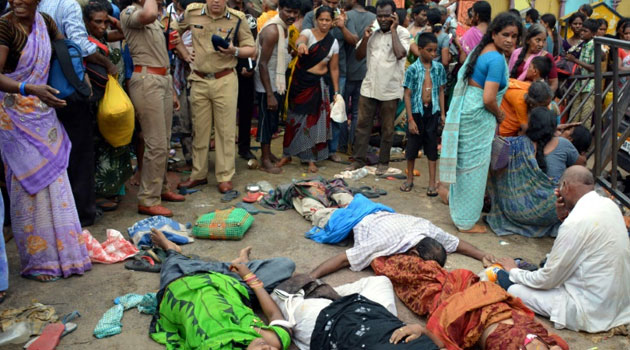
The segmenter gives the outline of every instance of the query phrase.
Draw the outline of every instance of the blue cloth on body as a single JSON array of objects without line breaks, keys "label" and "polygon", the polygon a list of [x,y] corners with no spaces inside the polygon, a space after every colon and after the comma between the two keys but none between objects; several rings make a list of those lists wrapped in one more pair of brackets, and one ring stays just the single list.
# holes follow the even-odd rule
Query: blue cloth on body
[{"label": "blue cloth on body", "polygon": [[314,227],[306,233],[306,237],[320,243],[326,243],[333,244],[343,241],[354,227],[366,216],[380,211],[395,212],[392,208],[379,203],[375,203],[361,194],[357,194],[349,205],[345,208],[340,208],[334,211],[329,220],[324,228]]},{"label": "blue cloth on body", "polygon": [[505,63],[506,61],[505,57],[497,51],[489,51],[479,56],[475,65],[473,73],[471,77],[477,84],[483,88],[486,81],[499,83],[499,90],[501,90],[508,84],[507,76],[505,70],[507,68]]}]

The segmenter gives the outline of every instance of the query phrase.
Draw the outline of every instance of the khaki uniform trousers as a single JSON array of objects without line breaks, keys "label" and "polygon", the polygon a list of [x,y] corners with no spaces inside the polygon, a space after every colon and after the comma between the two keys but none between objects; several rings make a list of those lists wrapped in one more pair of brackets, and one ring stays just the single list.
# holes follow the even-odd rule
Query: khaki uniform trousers
[{"label": "khaki uniform trousers", "polygon": [[172,79],[170,75],[163,76],[144,73],[133,73],[129,83],[129,94],[135,109],[142,130],[145,146],[138,199],[140,206],[153,206],[161,204],[161,194],[170,190],[166,177],[170,143],[173,109]]},{"label": "khaki uniform trousers", "polygon": [[208,156],[211,133],[213,125],[215,129],[215,175],[218,183],[230,181],[235,173],[235,157],[236,147],[235,142],[238,87],[238,81],[236,73],[232,72],[226,76],[216,79],[202,79],[193,72],[189,79],[191,83],[190,100],[192,115],[192,154],[193,168],[190,178],[194,180],[206,179],[208,171]]}]

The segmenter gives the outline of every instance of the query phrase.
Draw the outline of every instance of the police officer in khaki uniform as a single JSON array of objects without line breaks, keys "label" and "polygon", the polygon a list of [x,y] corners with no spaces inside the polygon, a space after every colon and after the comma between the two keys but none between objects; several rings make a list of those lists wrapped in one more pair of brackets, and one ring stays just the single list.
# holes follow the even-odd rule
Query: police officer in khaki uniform
[{"label": "police officer in khaki uniform", "polygon": [[145,147],[138,200],[138,213],[152,215],[173,216],[172,211],[160,205],[162,200],[179,202],[185,200],[184,196],[174,193],[169,189],[166,177],[168,155],[170,140],[173,109],[173,97],[172,78],[169,72],[169,61],[164,33],[164,28],[157,19],[158,13],[156,0],[136,0],[121,13],[121,24],[134,64],[134,72],[129,82],[129,94],[134,106],[144,135]]},{"label": "police officer in khaki uniform", "polygon": [[[190,98],[192,113],[193,135],[193,169],[189,179],[179,184],[180,188],[189,188],[207,183],[208,161],[208,153],[212,127],[214,124],[216,149],[215,158],[215,174],[220,192],[225,193],[233,188],[231,180],[235,172],[235,144],[238,79],[234,69],[237,64],[237,58],[248,58],[255,54],[254,39],[245,16],[242,12],[226,7],[226,0],[206,0],[205,4],[194,3],[189,5],[179,25],[180,34],[189,29],[192,33],[192,38],[195,57],[191,73],[188,79],[191,85]],[[213,34],[229,41],[229,47],[225,49],[221,47],[215,50],[212,41]],[[238,47],[234,46],[234,38],[238,39]]]}]

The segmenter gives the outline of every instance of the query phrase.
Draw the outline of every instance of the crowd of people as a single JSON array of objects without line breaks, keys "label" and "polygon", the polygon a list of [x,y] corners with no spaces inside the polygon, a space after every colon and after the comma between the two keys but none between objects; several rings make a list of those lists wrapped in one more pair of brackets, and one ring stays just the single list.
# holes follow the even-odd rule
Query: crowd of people
[{"label": "crowd of people", "polygon": [[[412,348],[466,348],[478,343],[494,350],[509,342],[509,349],[567,349],[565,341],[551,334],[533,318],[533,312],[551,319],[558,328],[599,332],[630,322],[630,291],[622,284],[611,283],[613,275],[630,278],[630,242],[621,214],[613,202],[594,193],[592,175],[583,167],[591,142],[594,79],[579,79],[573,88],[570,124],[560,118],[566,102],[558,99],[561,82],[572,75],[592,75],[596,65],[618,61],[621,71],[630,71],[630,52],[619,48],[619,60],[613,60],[606,49],[604,62],[595,62],[593,37],[608,35],[608,22],[591,17],[593,10],[587,4],[569,17],[566,38],[560,35],[556,16],[535,11],[494,13],[488,1],[476,1],[467,11],[467,23],[460,23],[455,15],[459,1],[417,1],[407,9],[398,8],[393,0],[366,3],[361,0],[173,0],[169,4],[155,0],[7,0],[0,21],[0,143],[5,181],[2,193],[21,260],[21,276],[44,282],[87,272],[92,267],[81,233],[107,211],[116,210],[127,182],[138,185],[137,206],[139,214],[173,216],[161,202],[185,202],[185,196],[175,192],[166,175],[170,167],[190,171],[189,178],[175,185],[182,191],[208,184],[209,152],[214,149],[214,172],[219,193],[233,192],[237,156],[257,162],[251,146],[252,119],[258,118],[255,138],[261,147],[259,170],[279,175],[294,156],[314,174],[322,160],[349,164],[349,171],[376,164],[376,176],[387,174],[397,126],[403,121],[407,178],[399,189],[409,193],[414,187],[415,162],[421,152],[428,160],[427,197],[438,197],[448,205],[452,221],[461,233],[483,233],[489,226],[497,235],[518,234],[528,237],[557,236],[546,265],[535,271],[523,271],[510,259],[497,259],[424,220],[363,203],[362,216],[343,221],[354,234],[355,247],[317,267],[307,278],[316,279],[346,266],[358,271],[370,266],[382,277],[332,289],[324,301],[301,300],[317,311],[295,316],[294,294],[273,289],[292,275],[295,266],[286,261],[251,264],[246,252],[230,264],[197,267],[205,276],[173,277],[174,270],[189,263],[176,247],[154,232],[154,243],[171,254],[162,271],[163,306],[152,327],[152,339],[165,344],[187,343],[187,347],[233,342],[253,348],[287,348],[293,334],[301,348],[336,348],[342,342],[406,342]],[[112,146],[96,123],[109,74],[128,94],[136,113],[133,144]],[[196,292],[233,305],[233,316],[217,309],[210,312],[195,308],[195,316],[214,327],[232,323],[234,315],[247,321],[247,330],[235,335],[204,333],[203,324],[165,305],[179,298],[197,298]],[[57,68],[52,62],[71,41],[82,54],[86,75],[75,77],[90,93],[60,97],[60,91],[49,85],[49,73]],[[479,282],[474,273],[443,270],[446,254],[457,252],[503,267],[498,284]],[[394,316],[393,291],[416,313],[429,316],[428,326],[404,325]],[[362,325],[381,323],[389,326],[365,337],[352,330],[359,316],[343,311],[358,306],[369,308]],[[0,302],[9,286],[4,240],[0,249]],[[255,295],[270,323],[267,327],[240,299]],[[630,41],[630,19],[624,17],[616,24],[615,38]],[[170,165],[172,138],[181,144],[185,165]],[[341,211],[329,210],[313,224],[322,227],[339,220]],[[348,208],[362,198],[338,192],[332,202]],[[271,145],[283,125],[282,155],[274,155]],[[491,296],[486,304],[462,305],[481,292]],[[312,220],[319,205],[300,213]],[[466,322],[470,328],[451,327],[455,322]],[[351,155],[351,163],[346,163],[341,154]],[[435,287],[452,280],[452,287]],[[374,156],[370,143],[380,146]],[[489,214],[480,221],[485,206]]]}]

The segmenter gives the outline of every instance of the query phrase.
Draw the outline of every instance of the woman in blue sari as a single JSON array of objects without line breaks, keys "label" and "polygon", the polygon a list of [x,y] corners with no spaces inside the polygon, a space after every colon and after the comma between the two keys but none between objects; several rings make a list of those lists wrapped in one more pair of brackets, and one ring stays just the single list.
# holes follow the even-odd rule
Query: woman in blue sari
[{"label": "woman in blue sari", "polygon": [[488,188],[492,203],[492,208],[486,218],[489,225],[494,232],[500,236],[512,234],[518,234],[528,237],[556,236],[560,222],[557,217],[555,204],[556,200],[554,193],[556,184],[550,176],[546,173],[548,166],[545,156],[545,150],[553,139],[556,131],[556,122],[554,113],[543,107],[537,107],[530,112],[528,128],[525,136],[509,137],[510,149],[510,158],[507,168],[496,173],[491,176]]},{"label": "woman in blue sari", "polygon": [[[509,73],[506,58],[518,42],[522,29],[521,20],[509,13],[501,13],[493,21],[477,47],[471,52],[459,73],[458,82],[453,93],[453,99],[447,116],[442,138],[442,151],[440,163],[440,179],[442,184],[450,184],[449,203],[451,218],[460,232],[479,233],[485,232],[486,226],[477,224],[481,214],[490,162],[492,141],[496,132],[497,125],[503,120],[504,115],[499,106],[507,87]],[[442,185],[441,192],[446,190]]]}]

